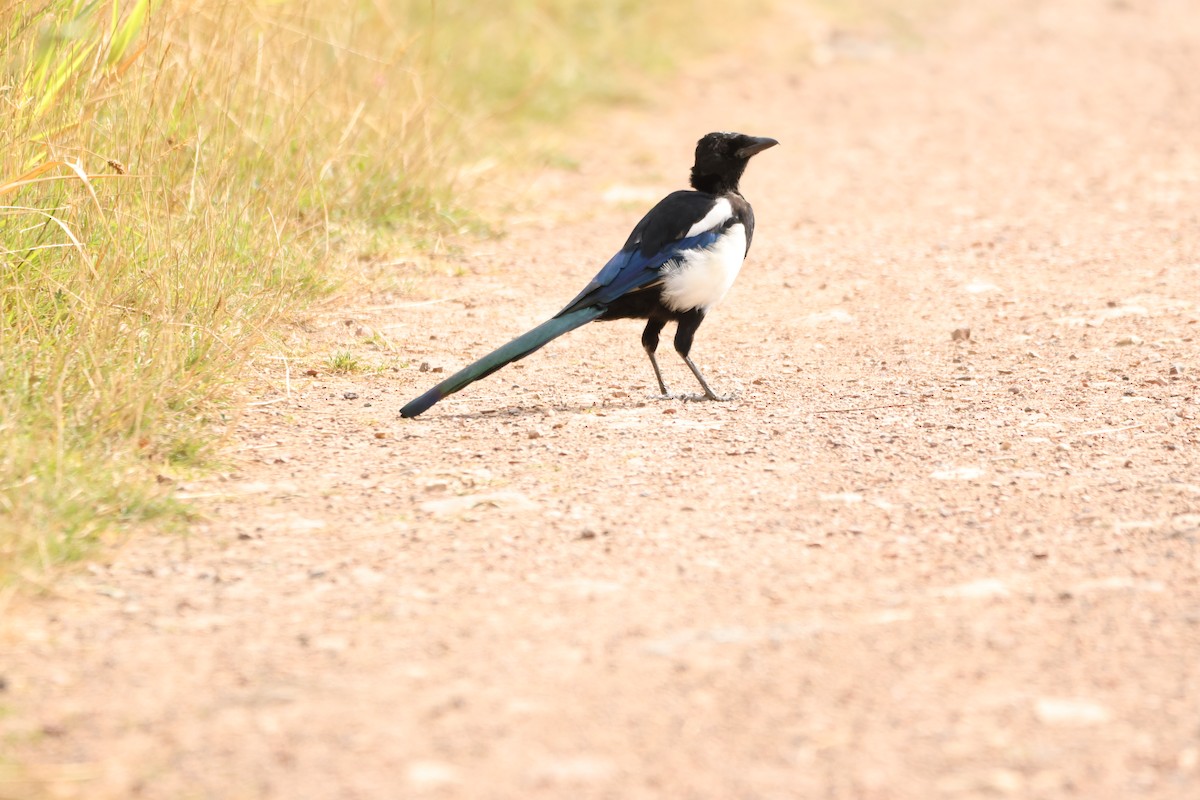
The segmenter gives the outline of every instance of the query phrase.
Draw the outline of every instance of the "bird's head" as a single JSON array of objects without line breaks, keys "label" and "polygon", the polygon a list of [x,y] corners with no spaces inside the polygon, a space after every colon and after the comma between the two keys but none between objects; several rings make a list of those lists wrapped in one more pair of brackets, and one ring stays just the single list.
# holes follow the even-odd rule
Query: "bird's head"
[{"label": "bird's head", "polygon": [[737,190],[739,181],[749,160],[753,155],[778,144],[777,140],[766,137],[758,137],[732,132],[714,132],[706,135],[697,142],[695,160],[691,175],[692,186],[698,190],[716,193]]}]

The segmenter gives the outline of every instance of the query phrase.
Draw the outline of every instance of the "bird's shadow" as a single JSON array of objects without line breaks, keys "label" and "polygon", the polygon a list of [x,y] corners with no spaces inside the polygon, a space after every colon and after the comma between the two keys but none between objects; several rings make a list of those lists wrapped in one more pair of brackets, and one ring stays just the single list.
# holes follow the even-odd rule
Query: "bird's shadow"
[{"label": "bird's shadow", "polygon": [[733,395],[714,401],[702,394],[649,395],[643,402],[631,397],[630,402],[622,404],[617,403],[578,405],[560,403],[548,405],[544,404],[531,406],[512,406],[471,412],[437,414],[438,419],[465,421],[475,421],[493,419],[511,419],[550,418],[556,414],[565,413],[585,414],[599,412],[632,410],[670,401],[682,401],[688,403],[705,403],[738,400],[737,396]]}]

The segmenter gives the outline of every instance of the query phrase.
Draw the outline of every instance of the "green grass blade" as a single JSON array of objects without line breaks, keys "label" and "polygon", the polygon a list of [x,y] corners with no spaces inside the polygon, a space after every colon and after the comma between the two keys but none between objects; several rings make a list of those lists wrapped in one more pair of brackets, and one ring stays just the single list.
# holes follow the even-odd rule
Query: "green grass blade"
[{"label": "green grass blade", "polygon": [[123,23],[118,24],[119,16],[119,0],[113,0],[112,32],[105,64],[111,66],[119,63],[133,41],[138,37],[142,30],[146,19],[151,9],[151,0],[139,0]]}]

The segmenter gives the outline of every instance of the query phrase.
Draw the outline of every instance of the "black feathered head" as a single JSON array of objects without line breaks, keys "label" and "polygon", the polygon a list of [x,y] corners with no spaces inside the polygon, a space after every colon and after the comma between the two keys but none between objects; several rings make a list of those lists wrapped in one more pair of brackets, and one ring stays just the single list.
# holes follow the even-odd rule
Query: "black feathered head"
[{"label": "black feathered head", "polygon": [[691,172],[691,184],[695,189],[718,194],[737,190],[740,179],[750,158],[761,151],[778,144],[777,140],[766,137],[758,137],[732,132],[712,132],[700,139],[696,147],[694,165]]}]

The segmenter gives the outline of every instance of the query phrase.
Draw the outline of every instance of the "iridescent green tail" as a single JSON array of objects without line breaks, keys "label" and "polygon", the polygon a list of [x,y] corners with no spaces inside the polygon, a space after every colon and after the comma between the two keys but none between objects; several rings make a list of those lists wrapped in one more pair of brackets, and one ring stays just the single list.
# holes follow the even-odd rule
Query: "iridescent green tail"
[{"label": "iridescent green tail", "polygon": [[525,357],[554,339],[595,319],[605,312],[603,307],[589,306],[552,318],[451,376],[403,407],[400,412],[401,417],[409,418],[417,416],[444,398],[489,375],[507,364]]}]

